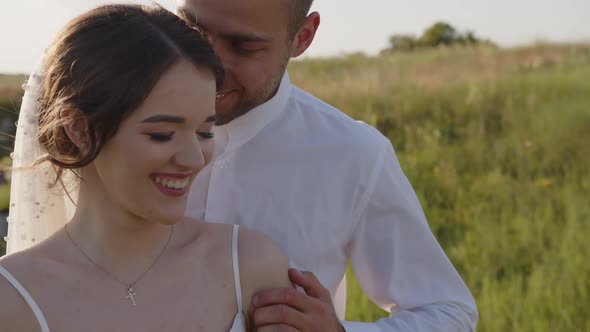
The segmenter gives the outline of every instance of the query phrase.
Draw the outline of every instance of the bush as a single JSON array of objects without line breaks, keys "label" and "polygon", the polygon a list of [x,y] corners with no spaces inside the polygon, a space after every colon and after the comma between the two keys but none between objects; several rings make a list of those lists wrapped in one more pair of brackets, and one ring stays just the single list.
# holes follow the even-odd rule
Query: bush
[{"label": "bush", "polygon": [[381,53],[404,52],[408,52],[428,48],[435,48],[441,46],[472,46],[483,45],[494,46],[494,43],[488,40],[479,39],[473,32],[469,31],[465,33],[461,33],[453,26],[445,22],[437,22],[425,30],[421,37],[417,38],[411,35],[394,35],[389,38],[389,46]]}]

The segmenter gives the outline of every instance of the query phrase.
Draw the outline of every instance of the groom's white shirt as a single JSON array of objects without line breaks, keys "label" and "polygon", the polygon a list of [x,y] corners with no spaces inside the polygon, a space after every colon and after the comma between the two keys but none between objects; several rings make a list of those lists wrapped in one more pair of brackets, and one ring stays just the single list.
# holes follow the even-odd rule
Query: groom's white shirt
[{"label": "groom's white shirt", "polygon": [[339,111],[292,85],[286,73],[277,94],[269,101],[226,125],[215,128],[217,157],[198,176],[192,188],[187,215],[208,221],[240,224],[269,235],[281,246],[294,268],[312,271],[331,292],[339,317],[344,317],[346,290],[344,277],[349,257],[362,289],[374,302],[394,315],[374,323],[342,322],[347,331],[408,331],[431,332],[474,331],[478,316],[474,299],[432,234],[414,191],[402,171],[389,141],[374,128],[353,120]]}]

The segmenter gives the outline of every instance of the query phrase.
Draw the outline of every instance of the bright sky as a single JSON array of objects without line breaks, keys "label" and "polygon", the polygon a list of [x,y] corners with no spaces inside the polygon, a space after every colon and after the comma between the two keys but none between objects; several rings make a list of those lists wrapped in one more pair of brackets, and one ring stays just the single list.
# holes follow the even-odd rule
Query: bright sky
[{"label": "bright sky", "polygon": [[[314,57],[335,55],[345,52],[363,51],[372,55],[384,48],[390,35],[403,33],[418,35],[435,21],[444,20],[460,30],[472,30],[480,37],[491,39],[504,47],[530,43],[540,39],[554,41],[590,41],[590,0],[404,0],[316,0],[312,9],[320,12],[322,21],[316,40],[305,55]],[[67,21],[83,11],[105,2],[100,0],[1,0],[0,7],[0,73],[26,73],[31,70],[54,35]],[[175,0],[155,0],[173,11]]]}]

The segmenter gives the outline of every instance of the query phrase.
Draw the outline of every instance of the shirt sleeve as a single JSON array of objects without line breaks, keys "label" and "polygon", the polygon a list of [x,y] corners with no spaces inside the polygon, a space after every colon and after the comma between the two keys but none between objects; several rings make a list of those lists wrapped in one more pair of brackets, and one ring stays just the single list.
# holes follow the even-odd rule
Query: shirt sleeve
[{"label": "shirt sleeve", "polygon": [[385,310],[391,313],[391,317],[382,319],[374,323],[342,322],[347,332],[411,332],[443,332],[475,331],[478,315],[475,302],[467,287],[431,232],[421,206],[413,189],[402,171],[391,144],[387,141],[374,165],[374,170],[370,177],[366,188],[365,203],[361,202],[358,221],[351,243],[351,261],[354,272],[362,289],[371,300]]}]

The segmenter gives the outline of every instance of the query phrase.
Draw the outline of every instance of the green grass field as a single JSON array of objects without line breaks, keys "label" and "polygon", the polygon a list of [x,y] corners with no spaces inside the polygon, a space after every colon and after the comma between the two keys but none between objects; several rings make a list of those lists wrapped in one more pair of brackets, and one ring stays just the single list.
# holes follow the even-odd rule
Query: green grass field
[{"label": "green grass field", "polygon": [[[585,258],[590,252],[590,62],[590,45],[536,45],[526,48],[505,50],[490,48],[442,49],[417,53],[370,57],[357,54],[338,58],[295,61],[290,66],[290,78],[298,85],[354,117],[375,126],[392,141],[403,168],[418,194],[434,233],[475,296],[481,313],[478,331],[590,332],[590,265]],[[365,298],[350,272],[348,319],[370,321],[386,315]],[[18,91],[22,78],[3,85],[9,79],[0,77],[0,91]],[[0,105],[14,105],[14,95],[9,99],[0,97]]]},{"label": "green grass field", "polygon": [[[294,63],[290,69],[292,79],[299,85],[354,117],[374,125],[392,141],[404,170],[417,191],[434,233],[474,294],[480,310],[479,332],[512,331],[590,331],[590,265],[585,257],[590,253],[590,122],[590,47],[586,45],[538,45],[534,47],[509,50],[481,49],[449,49],[373,58],[358,55],[326,60],[307,60]],[[348,319],[370,321],[384,316],[384,312],[370,303],[353,279],[349,286]]]}]

